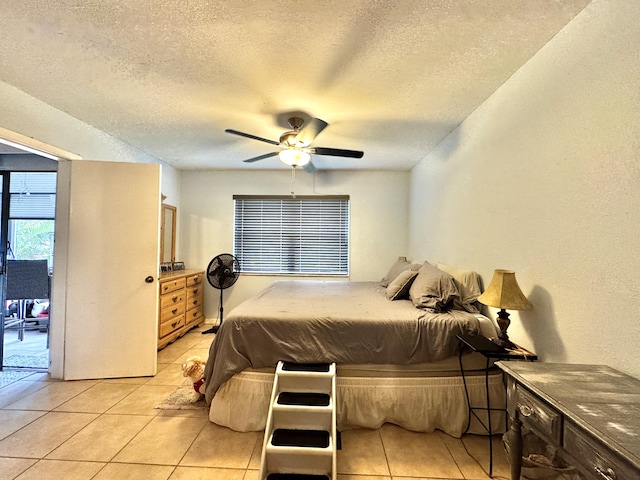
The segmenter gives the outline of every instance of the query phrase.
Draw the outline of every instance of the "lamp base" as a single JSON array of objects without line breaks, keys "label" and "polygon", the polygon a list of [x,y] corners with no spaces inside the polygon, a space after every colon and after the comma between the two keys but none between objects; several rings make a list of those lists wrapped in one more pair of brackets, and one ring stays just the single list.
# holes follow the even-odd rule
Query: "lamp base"
[{"label": "lamp base", "polygon": [[510,324],[509,313],[505,309],[501,309],[498,313],[497,323],[500,329],[500,332],[495,342],[504,348],[511,349],[516,347],[514,343],[510,341],[509,336],[508,338],[507,330]]}]

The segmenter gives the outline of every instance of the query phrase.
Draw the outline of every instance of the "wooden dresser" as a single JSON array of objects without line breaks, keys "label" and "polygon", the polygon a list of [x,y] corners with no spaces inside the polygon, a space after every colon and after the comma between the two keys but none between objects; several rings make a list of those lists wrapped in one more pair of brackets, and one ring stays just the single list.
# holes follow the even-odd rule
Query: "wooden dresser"
[{"label": "wooden dresser", "polygon": [[204,271],[196,270],[184,270],[160,274],[159,289],[160,301],[158,333],[158,350],[174,341],[192,328],[204,322],[203,307],[204,279]]},{"label": "wooden dresser", "polygon": [[521,426],[526,425],[538,436],[556,447],[567,461],[579,469],[586,480],[636,480],[640,478],[640,381],[606,366],[598,365],[504,362],[496,363],[507,374],[507,406],[510,419],[511,446],[510,455],[512,480],[520,480],[522,457],[522,443]]}]

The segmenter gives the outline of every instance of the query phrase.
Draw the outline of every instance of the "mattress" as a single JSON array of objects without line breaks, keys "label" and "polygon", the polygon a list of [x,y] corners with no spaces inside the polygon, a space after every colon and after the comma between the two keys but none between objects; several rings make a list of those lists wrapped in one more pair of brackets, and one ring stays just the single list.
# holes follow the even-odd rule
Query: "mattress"
[{"label": "mattress", "polygon": [[436,313],[429,310],[416,308],[410,300],[388,300],[378,282],[296,281],[279,281],[232,310],[220,327],[211,346],[205,373],[207,379],[206,398],[210,403],[219,388],[234,375],[250,368],[273,367],[281,360],[297,363],[315,363],[332,362],[338,365],[364,365],[368,364],[409,366],[444,361],[456,355],[460,347],[455,335],[481,333],[481,316],[458,310]]},{"label": "mattress", "polygon": [[[387,421],[411,430],[429,432],[438,429],[458,438],[467,430],[472,433],[487,433],[475,418],[469,419],[467,396],[473,406],[486,404],[487,384],[492,407],[503,408],[507,397],[500,372],[491,373],[485,380],[485,373],[492,364],[481,354],[465,352],[459,355],[459,343],[454,336],[459,333],[479,333],[489,337],[497,335],[493,322],[483,315],[456,311],[443,315],[416,309],[409,300],[389,301],[384,297],[383,289],[373,282],[278,282],[232,311],[217,334],[207,366],[211,374],[215,362],[225,364],[224,355],[229,353],[233,359],[214,389],[207,389],[207,400],[211,402],[209,418],[214,423],[239,431],[262,431],[265,427],[274,376],[276,360],[334,362],[330,348],[345,348],[344,342],[334,340],[346,336],[348,347],[364,349],[365,353],[356,355],[357,361],[337,362],[337,397],[338,429],[343,430],[353,428],[377,428]],[[492,419],[495,434],[504,430],[505,412],[493,411]],[[400,348],[400,356],[384,353],[384,348]],[[460,372],[460,361],[463,365],[466,377],[467,393]],[[263,350],[266,344],[268,352],[255,354],[255,349]],[[303,355],[292,360],[288,355],[294,356],[301,351]],[[331,329],[329,336],[321,331]]]}]

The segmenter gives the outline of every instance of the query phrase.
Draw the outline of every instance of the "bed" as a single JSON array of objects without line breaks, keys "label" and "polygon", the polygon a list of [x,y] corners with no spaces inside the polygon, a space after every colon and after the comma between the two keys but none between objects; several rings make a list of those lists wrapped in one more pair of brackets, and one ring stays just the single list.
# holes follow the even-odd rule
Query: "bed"
[{"label": "bed", "polygon": [[[432,431],[437,428],[458,438],[466,429],[468,420],[467,400],[460,372],[460,360],[464,365],[467,387],[472,404],[481,405],[486,402],[485,374],[486,359],[474,353],[459,354],[458,334],[483,334],[490,337],[497,335],[493,323],[479,312],[475,300],[482,290],[479,275],[450,268],[460,280],[444,270],[446,266],[415,265],[400,257],[381,282],[316,281],[312,280],[278,281],[232,310],[223,322],[212,343],[205,371],[207,401],[210,405],[209,418],[214,423],[240,431],[264,430],[276,362],[280,360],[302,363],[336,362],[337,366],[337,395],[338,429],[377,428],[387,421],[415,431]],[[489,389],[492,405],[504,405],[505,394],[501,375],[489,375]],[[482,427],[474,418],[468,431],[483,434]],[[492,416],[493,425],[504,425],[504,418],[499,411]]]}]

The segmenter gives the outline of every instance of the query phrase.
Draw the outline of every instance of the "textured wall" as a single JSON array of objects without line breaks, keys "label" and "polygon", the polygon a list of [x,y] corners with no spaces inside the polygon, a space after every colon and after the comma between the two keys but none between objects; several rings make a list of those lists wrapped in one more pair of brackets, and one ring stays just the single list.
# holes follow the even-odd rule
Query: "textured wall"
[{"label": "textured wall", "polygon": [[[296,176],[295,193],[300,194],[349,194],[351,213],[351,265],[350,280],[377,280],[383,277],[397,256],[406,254],[409,172],[317,171],[314,176],[300,171]],[[183,240],[177,254],[188,268],[206,268],[211,259],[219,253],[233,253],[233,194],[253,194],[286,195],[291,191],[291,174],[286,171],[183,171],[181,184],[180,235]],[[249,296],[254,294],[274,281],[285,277],[261,276],[241,276],[233,287],[225,291],[224,304],[225,312]],[[219,292],[208,286],[205,292],[205,316],[211,320],[218,317]]]},{"label": "textured wall", "polygon": [[[158,159],[119,140],[71,116],[44,103],[5,83],[0,82],[0,104],[2,104],[2,116],[0,120],[0,127],[35,139],[46,144],[80,155],[83,159],[141,163],[161,163]],[[176,205],[179,201],[179,172],[172,167],[165,164],[163,168],[163,192],[169,195]]]},{"label": "textured wall", "polygon": [[412,171],[409,250],[415,256],[477,269],[488,283],[495,268],[515,269],[521,288],[534,305],[534,310],[512,314],[511,338],[535,350],[546,361],[578,363],[603,363],[640,377],[637,349],[640,327],[636,307],[640,296],[640,93],[640,3],[626,0],[595,0]]}]

